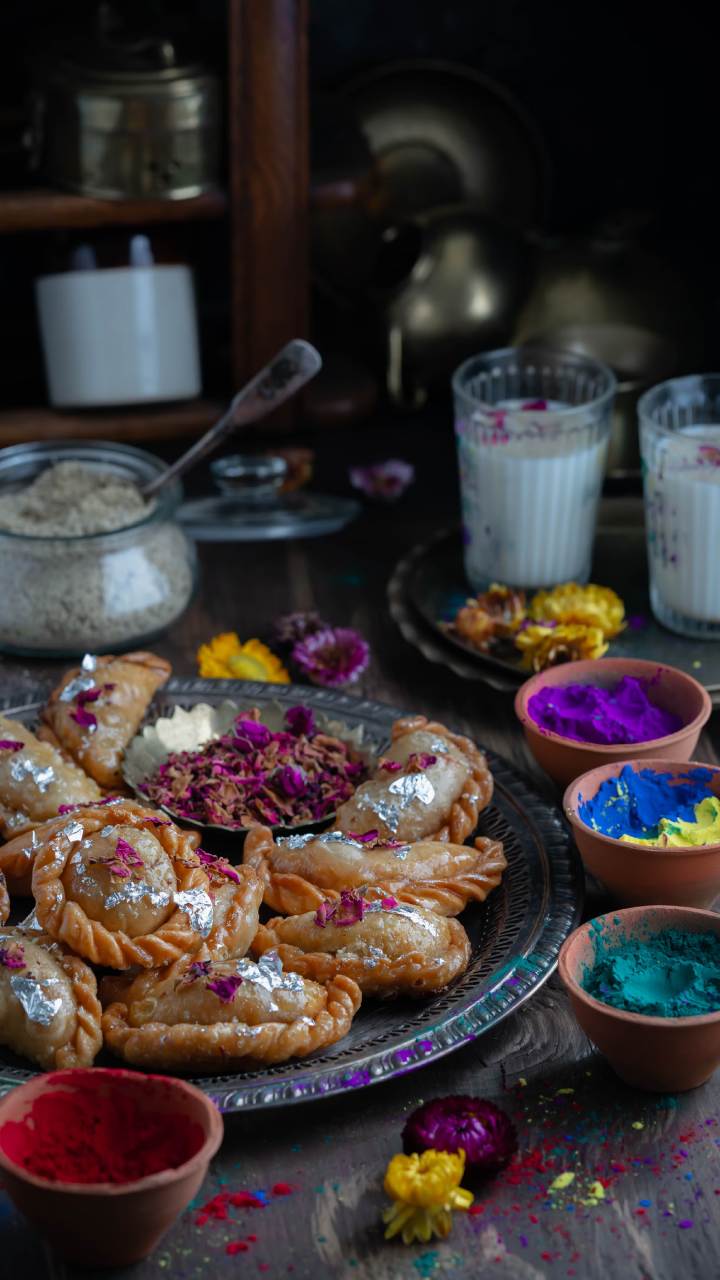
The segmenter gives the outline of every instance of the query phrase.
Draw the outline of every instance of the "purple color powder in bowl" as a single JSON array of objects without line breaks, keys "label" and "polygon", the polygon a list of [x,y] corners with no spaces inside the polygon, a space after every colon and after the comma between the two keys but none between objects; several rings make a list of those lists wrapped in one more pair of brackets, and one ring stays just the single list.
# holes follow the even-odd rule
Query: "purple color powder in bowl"
[{"label": "purple color powder in bowl", "polygon": [[692,758],[700,733],[712,710],[710,696],[700,683],[686,672],[656,662],[630,658],[604,658],[555,666],[533,676],[522,685],[515,698],[515,712],[522,726],[527,744],[540,767],[556,782],[565,786],[587,771],[617,761],[626,761],[653,757],[679,763]]},{"label": "purple color powder in bowl", "polygon": [[640,743],[658,739],[678,731],[683,726],[680,717],[652,703],[648,695],[649,683],[625,675],[613,689],[589,684],[573,684],[543,687],[528,700],[528,713],[541,730],[549,731],[577,742],[607,745]]}]

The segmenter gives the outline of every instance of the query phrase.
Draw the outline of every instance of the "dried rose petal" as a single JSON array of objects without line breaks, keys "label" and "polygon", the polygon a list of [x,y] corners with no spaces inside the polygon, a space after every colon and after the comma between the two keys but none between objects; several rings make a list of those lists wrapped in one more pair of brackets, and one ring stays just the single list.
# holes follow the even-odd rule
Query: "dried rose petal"
[{"label": "dried rose petal", "polygon": [[450,1096],[425,1103],[410,1116],[403,1130],[403,1148],[407,1154],[431,1149],[450,1152],[465,1151],[467,1167],[477,1172],[494,1172],[506,1166],[517,1149],[517,1138],[514,1126],[507,1115],[491,1102],[468,1096]]},{"label": "dried rose petal", "polygon": [[76,722],[79,726],[89,728],[92,732],[97,726],[97,718],[92,712],[86,711],[84,707],[79,706],[70,712],[70,718]]},{"label": "dried rose petal", "polygon": [[371,844],[379,839],[379,832],[376,828],[365,833],[346,832],[347,838],[362,844]]},{"label": "dried rose petal", "polygon": [[216,994],[222,1003],[230,1003],[233,999],[237,991],[243,980],[238,974],[233,976],[219,977],[206,984],[206,988]]},{"label": "dried rose petal", "polygon": [[0,749],[15,752],[23,749],[26,744],[18,740],[6,739],[0,739]]},{"label": "dried rose petal", "polygon": [[285,796],[292,797],[301,795],[305,790],[305,778],[302,771],[289,765],[280,770],[277,776],[277,782],[281,791]]},{"label": "dried rose petal", "polygon": [[205,867],[209,868],[210,874],[216,873],[221,874],[239,884],[241,882],[239,874],[230,864],[200,848],[195,849],[196,856]]},{"label": "dried rose petal", "polygon": [[329,902],[323,902],[318,908],[314,916],[314,922],[319,928],[324,928],[331,919],[336,909],[336,904]]},{"label": "dried rose petal", "polygon": [[385,909],[392,909],[398,906],[398,901],[392,896],[386,896],[381,899],[381,906]]},{"label": "dried rose petal", "polygon": [[144,865],[142,860],[137,851],[129,842],[122,838],[118,838],[116,843],[115,854],[122,864],[129,867],[141,867]]},{"label": "dried rose petal", "polygon": [[340,903],[333,916],[333,924],[340,927],[349,926],[362,921],[367,906],[360,892],[354,891],[342,890]]},{"label": "dried rose petal", "polygon": [[272,737],[271,731],[264,725],[257,721],[238,717],[235,723],[235,733],[238,738],[248,740],[254,749],[262,749],[268,745]]},{"label": "dried rose petal", "polygon": [[16,943],[9,947],[0,947],[0,966],[10,969],[21,969],[25,967],[24,949],[21,943]]},{"label": "dried rose petal", "polygon": [[285,722],[290,732],[296,736],[304,735],[309,738],[314,737],[316,730],[315,715],[311,708],[303,705],[299,705],[289,709],[285,714]]},{"label": "dried rose petal", "polygon": [[378,767],[383,770],[389,773],[396,773],[400,771],[404,765],[400,762],[389,759],[381,759]]},{"label": "dried rose petal", "polygon": [[209,975],[211,971],[211,960],[195,961],[191,963],[185,976],[186,981],[191,982]]}]

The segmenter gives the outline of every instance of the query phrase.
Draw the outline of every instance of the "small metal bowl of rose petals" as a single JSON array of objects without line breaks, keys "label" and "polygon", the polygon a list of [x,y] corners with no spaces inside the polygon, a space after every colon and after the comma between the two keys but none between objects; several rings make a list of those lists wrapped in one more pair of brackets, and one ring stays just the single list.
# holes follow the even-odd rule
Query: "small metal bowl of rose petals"
[{"label": "small metal bowl of rose petals", "polygon": [[201,703],[187,710],[180,707],[143,729],[126,749],[123,778],[140,799],[153,804],[181,823],[237,835],[258,824],[278,832],[312,830],[325,824],[368,776],[384,744],[371,741],[363,725],[352,727],[304,704],[284,709],[279,703],[262,709],[243,709],[228,699],[216,706]]}]

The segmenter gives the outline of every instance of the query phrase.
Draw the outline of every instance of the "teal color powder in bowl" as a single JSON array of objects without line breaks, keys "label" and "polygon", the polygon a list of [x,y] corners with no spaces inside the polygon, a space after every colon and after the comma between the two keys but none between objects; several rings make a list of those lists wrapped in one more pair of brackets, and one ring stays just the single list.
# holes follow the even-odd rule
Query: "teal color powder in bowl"
[{"label": "teal color powder in bowl", "polygon": [[712,1014],[720,1011],[720,936],[714,933],[695,933],[673,928],[644,936],[630,936],[607,946],[602,925],[599,920],[590,926],[595,955],[593,966],[585,965],[580,984],[588,994],[604,1004],[638,1014],[671,1018]]}]

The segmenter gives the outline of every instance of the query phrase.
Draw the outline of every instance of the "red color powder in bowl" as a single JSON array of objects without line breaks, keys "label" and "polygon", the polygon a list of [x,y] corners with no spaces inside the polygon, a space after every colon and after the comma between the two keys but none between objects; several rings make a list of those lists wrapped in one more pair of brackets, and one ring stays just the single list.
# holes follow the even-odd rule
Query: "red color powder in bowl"
[{"label": "red color powder in bowl", "polygon": [[80,1184],[129,1183],[167,1169],[174,1169],[188,1161],[202,1146],[205,1135],[200,1125],[182,1113],[153,1114],[143,1107],[136,1091],[108,1091],[101,1076],[88,1075],[72,1087],[40,1095],[20,1121],[7,1121],[0,1130],[0,1148],[9,1158],[35,1176],[53,1181]]},{"label": "red color powder in bowl", "polygon": [[125,1267],[147,1256],[201,1187],[211,1159],[222,1141],[223,1120],[212,1101],[187,1081],[120,1069],[91,1068],[61,1071],[37,1076],[0,1098],[0,1177],[14,1205],[45,1235],[63,1259],[89,1267]]}]

